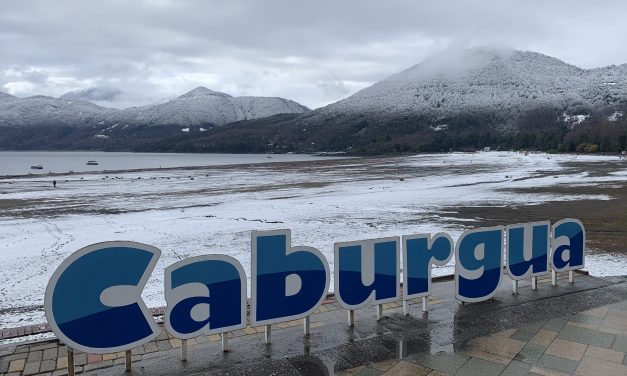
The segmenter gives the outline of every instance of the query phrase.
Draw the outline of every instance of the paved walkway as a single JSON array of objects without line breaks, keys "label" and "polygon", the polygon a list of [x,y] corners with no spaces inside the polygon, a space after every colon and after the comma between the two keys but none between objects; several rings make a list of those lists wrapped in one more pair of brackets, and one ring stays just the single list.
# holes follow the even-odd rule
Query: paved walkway
[{"label": "paved walkway", "polygon": [[[385,317],[377,322],[373,306],[355,312],[355,328],[347,327],[347,314],[331,297],[311,318],[311,336],[302,336],[302,319],[274,326],[271,345],[264,344],[262,328],[249,327],[230,333],[230,352],[222,353],[219,335],[201,336],[189,341],[188,361],[179,361],[181,341],[171,338],[164,330],[157,340],[132,350],[132,373],[146,375],[170,375],[175,374],[198,375],[331,375],[438,375],[442,374],[511,375],[528,374],[627,375],[627,284],[623,278],[599,279],[587,276],[577,276],[574,284],[567,283],[567,276],[560,276],[557,287],[551,286],[548,279],[540,279],[539,290],[532,290],[527,282],[521,283],[518,296],[511,293],[511,281],[504,280],[494,299],[486,302],[462,305],[454,299],[452,281],[434,283],[428,313],[422,314],[420,300],[411,301],[410,316],[403,316],[401,302],[383,305]],[[67,375],[67,348],[55,340],[0,346],[0,374],[17,375]],[[86,374],[124,375],[124,353],[94,355],[75,352],[76,372]]]},{"label": "paved walkway", "polygon": [[415,353],[403,359],[388,360],[348,369],[338,374],[345,375],[434,375],[451,374],[474,375],[525,375],[529,374],[552,375],[568,374],[602,376],[618,375],[627,376],[627,300],[622,302],[585,311],[578,314],[565,316],[548,320],[541,320],[496,333],[492,335],[475,338],[463,344],[453,352],[423,353]]}]

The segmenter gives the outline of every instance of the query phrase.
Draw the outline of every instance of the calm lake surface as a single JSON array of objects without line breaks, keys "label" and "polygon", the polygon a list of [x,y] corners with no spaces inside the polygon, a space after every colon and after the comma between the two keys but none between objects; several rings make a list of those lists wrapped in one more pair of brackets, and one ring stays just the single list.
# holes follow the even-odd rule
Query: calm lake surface
[{"label": "calm lake surface", "polygon": [[[327,159],[328,157],[299,154],[193,154],[167,153],[141,153],[119,152],[0,152],[0,176],[15,175],[58,173],[114,170],[207,166],[277,162],[288,162]],[[97,161],[99,165],[87,165],[87,161]],[[41,165],[43,169],[30,169],[35,165]]]}]

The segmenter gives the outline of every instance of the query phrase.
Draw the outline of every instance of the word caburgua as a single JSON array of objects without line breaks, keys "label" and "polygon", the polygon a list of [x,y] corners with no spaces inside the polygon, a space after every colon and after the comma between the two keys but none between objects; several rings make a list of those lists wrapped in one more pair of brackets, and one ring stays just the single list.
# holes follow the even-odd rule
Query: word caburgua
[{"label": "word caburgua", "polygon": [[[334,293],[340,306],[350,312],[366,305],[377,305],[402,299],[406,304],[407,300],[430,295],[432,266],[446,264],[455,255],[455,297],[462,302],[476,302],[488,299],[498,290],[504,268],[513,281],[536,277],[552,272],[571,271],[584,267],[585,231],[581,222],[574,219],[563,219],[552,225],[547,221],[475,229],[464,232],[455,243],[447,233],[412,235],[335,243],[334,248]],[[132,242],[111,241],[92,245],[79,250],[63,261],[52,276],[46,289],[45,308],[48,321],[56,336],[70,347],[90,353],[109,353],[130,349],[157,337],[161,331],[141,298],[142,291],[161,254],[161,250],[148,245]],[[328,262],[320,251],[312,247],[291,246],[291,230],[253,231],[250,278],[250,325],[255,326],[270,325],[302,318],[308,323],[308,316],[317,310],[327,296],[330,282],[330,270]],[[181,339],[226,332],[247,327],[247,277],[242,265],[234,258],[219,254],[209,254],[186,259],[165,267],[164,290],[167,306],[164,317],[165,327],[171,335]]]}]

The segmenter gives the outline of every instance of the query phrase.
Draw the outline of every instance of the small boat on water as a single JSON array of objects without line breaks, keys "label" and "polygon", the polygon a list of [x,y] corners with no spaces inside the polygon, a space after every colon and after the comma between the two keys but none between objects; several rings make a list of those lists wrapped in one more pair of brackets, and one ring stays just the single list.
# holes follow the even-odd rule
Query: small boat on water
[{"label": "small boat on water", "polygon": [[33,165],[29,168],[37,170],[41,170],[43,169],[43,165]]},{"label": "small boat on water", "polygon": [[86,165],[98,165],[100,164],[96,161],[94,160],[90,160],[88,161],[87,161]]}]

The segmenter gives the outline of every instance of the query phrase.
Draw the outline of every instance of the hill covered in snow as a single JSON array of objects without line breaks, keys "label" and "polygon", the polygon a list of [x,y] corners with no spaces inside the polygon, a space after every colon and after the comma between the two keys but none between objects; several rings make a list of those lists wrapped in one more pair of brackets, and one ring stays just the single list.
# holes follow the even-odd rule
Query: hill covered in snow
[{"label": "hill covered in snow", "polygon": [[36,96],[25,98],[20,98],[0,93],[0,127],[19,127],[48,125],[65,126],[83,126],[96,123],[115,111],[84,101],[72,101],[46,96]]},{"label": "hill covered in snow", "polygon": [[567,116],[586,115],[599,110],[614,107],[627,100],[627,64],[594,69],[583,69],[566,63],[558,59],[535,52],[484,48],[474,48],[437,55],[364,89],[345,99],[313,112],[308,116],[311,120],[341,118],[358,116],[366,120],[393,119],[408,117],[419,119],[423,122],[440,130],[445,129],[449,122],[460,115],[472,113],[493,114],[493,128],[506,129],[525,127],[519,120],[531,111],[551,109]]},{"label": "hill covered in snow", "polygon": [[308,108],[290,100],[276,97],[258,97],[248,96],[234,97],[224,93],[213,91],[203,87],[199,87],[172,100],[163,103],[126,109],[113,113],[104,120],[108,123],[115,124],[152,125],[177,125],[194,126],[207,124],[222,125],[238,121],[257,119],[283,113],[302,113],[309,112]]},{"label": "hill covered in snow", "polygon": [[25,98],[19,98],[0,92],[0,126],[34,126],[38,125],[59,126],[157,126],[176,126],[180,128],[199,125],[214,125],[218,126],[237,121],[255,119],[283,113],[303,113],[310,110],[294,101],[276,97],[255,97],[251,96],[233,97],[228,94],[212,91],[203,87],[199,87],[175,99],[161,103],[119,110],[102,107],[93,103],[112,95],[116,95],[115,89],[102,89],[94,88],[67,93],[59,98],[36,96]]}]

